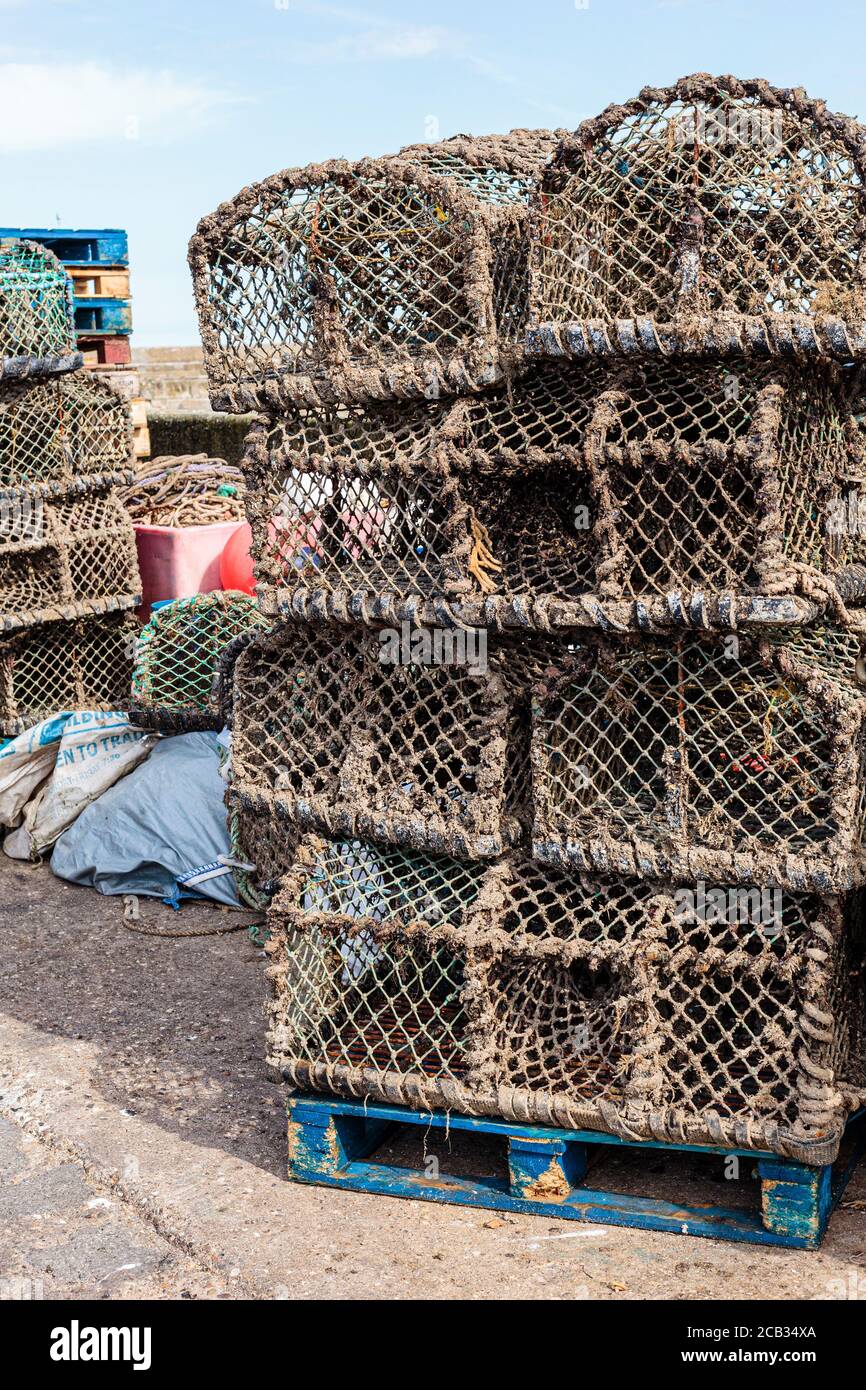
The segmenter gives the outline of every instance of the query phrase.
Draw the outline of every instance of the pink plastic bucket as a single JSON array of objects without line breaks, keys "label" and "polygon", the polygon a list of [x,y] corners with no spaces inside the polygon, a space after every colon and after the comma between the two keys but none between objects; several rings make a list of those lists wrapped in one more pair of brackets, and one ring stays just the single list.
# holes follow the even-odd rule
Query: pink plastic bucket
[{"label": "pink plastic bucket", "polygon": [[135,524],[142,589],[142,614],[146,617],[153,602],[163,599],[188,597],[200,592],[210,592],[221,588],[219,565],[221,553],[230,536],[243,524],[240,520],[207,525],[188,527],[170,527]]}]

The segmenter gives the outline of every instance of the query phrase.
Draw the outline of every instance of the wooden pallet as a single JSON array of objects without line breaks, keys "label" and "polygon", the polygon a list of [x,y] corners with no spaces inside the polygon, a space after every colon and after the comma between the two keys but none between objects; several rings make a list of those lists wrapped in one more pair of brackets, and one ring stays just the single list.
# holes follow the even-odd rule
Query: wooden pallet
[{"label": "wooden pallet", "polygon": [[89,266],[68,266],[67,270],[72,280],[75,300],[84,304],[91,299],[130,299],[130,274],[128,268],[118,267],[103,267],[97,264]]},{"label": "wooden pallet", "polygon": [[121,229],[20,228],[0,228],[0,236],[12,236],[37,242],[50,248],[65,266],[87,266],[97,264],[109,266],[127,266],[129,261],[127,233]]},{"label": "wooden pallet", "polygon": [[115,336],[79,335],[77,345],[84,357],[85,365],[92,367],[111,365],[131,365],[132,360],[130,340],[128,336],[120,335]]},{"label": "wooden pallet", "polygon": [[74,318],[76,331],[79,337],[86,336],[128,335],[132,328],[132,315],[131,302],[127,300],[108,298],[93,298],[82,301],[75,299],[74,304]]},{"label": "wooden pallet", "polygon": [[[627,1141],[601,1133],[518,1125],[502,1120],[414,1110],[388,1104],[295,1093],[288,1100],[288,1175],[290,1180],[378,1194],[481,1207],[564,1219],[795,1248],[814,1248],[820,1243],[830,1216],[866,1146],[866,1112],[853,1118],[846,1136],[846,1154],[834,1168],[810,1166],[763,1152],[698,1145]],[[739,1158],[756,1166],[761,1198],[754,1211],[703,1204],[677,1205],[650,1197],[624,1195],[583,1185],[590,1153],[599,1146],[615,1146],[621,1149],[694,1153]],[[508,1178],[443,1176],[376,1160],[376,1154],[386,1140],[413,1127],[496,1136],[506,1142]]]}]

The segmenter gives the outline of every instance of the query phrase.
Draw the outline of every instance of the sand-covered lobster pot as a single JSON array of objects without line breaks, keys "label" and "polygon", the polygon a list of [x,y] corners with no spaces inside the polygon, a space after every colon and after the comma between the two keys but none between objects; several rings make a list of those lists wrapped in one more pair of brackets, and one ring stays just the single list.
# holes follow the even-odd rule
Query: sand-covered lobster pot
[{"label": "sand-covered lobster pot", "polygon": [[400,155],[349,163],[341,160],[284,171],[246,189],[200,222],[189,249],[212,405],[227,411],[419,396],[436,397],[440,392],[473,390],[496,379],[520,355],[517,345],[526,318],[526,209],[529,181],[556,144],[549,132],[530,131],[411,149]]},{"label": "sand-covered lobster pot", "polygon": [[82,476],[73,483],[43,484],[0,494],[0,633],[36,624],[130,608],[140,601],[140,583],[134,530],[122,504],[116,484],[121,474]]},{"label": "sand-covered lobster pot", "polygon": [[59,261],[49,249],[35,243],[11,238],[0,238],[0,381],[69,371],[81,365],[83,359],[77,350],[73,319],[71,283]]},{"label": "sand-covered lobster pot", "polygon": [[654,638],[590,639],[534,690],[532,740],[533,856],[552,862],[652,877],[709,879],[834,890],[860,883],[866,794],[866,691],[859,635],[815,626],[759,641],[735,634]]},{"label": "sand-covered lobster pot", "polygon": [[27,628],[0,641],[0,734],[13,737],[41,720],[68,710],[122,710],[128,707],[134,643],[140,624],[131,612],[116,612],[66,622],[50,623]]},{"label": "sand-covered lobster pot", "polygon": [[764,81],[696,74],[663,89],[646,88],[633,101],[609,107],[565,139],[540,179],[530,216],[530,351],[581,356],[612,353],[665,354],[674,352],[826,354],[846,359],[866,352],[866,301],[864,297],[864,134],[857,122],[832,113],[800,89],[776,89]]},{"label": "sand-covered lobster pot", "polygon": [[862,896],[770,895],[757,911],[729,888],[674,889],[656,882],[584,876],[517,858],[472,864],[351,841],[324,841],[310,836],[302,842],[293,868],[283,879],[268,915],[271,984],[269,1060],[295,1086],[436,1109],[666,1141],[752,1147],[819,1164],[833,1161],[847,1117],[866,1096]]},{"label": "sand-covered lobster pot", "polygon": [[117,391],[91,374],[83,372],[46,379],[0,383],[0,490],[30,487],[43,483],[54,485],[70,483],[84,475],[127,474],[131,466],[133,442],[130,406]]},{"label": "sand-covered lobster pot", "polygon": [[180,599],[154,612],[137,639],[129,720],[138,725],[168,732],[222,729],[223,716],[214,686],[221,654],[230,642],[258,625],[260,620],[256,600],[243,592],[221,590]]},{"label": "sand-covered lobster pot", "polygon": [[231,784],[241,804],[305,826],[472,857],[494,856],[527,832],[529,697],[531,679],[541,677],[543,656],[521,647],[461,646],[466,634],[299,623],[278,626],[244,644],[233,664]]},{"label": "sand-covered lobster pot", "polygon": [[513,392],[502,388],[443,404],[413,403],[312,411],[253,424],[244,455],[258,590],[264,610],[276,615],[380,621],[413,620],[551,629],[585,625],[624,630],[807,622],[827,607],[839,617],[866,579],[849,568],[862,559],[862,504],[866,451],[847,404],[845,381],[833,368],[807,374],[789,364],[704,361],[680,368],[654,364],[605,369],[591,362],[583,372],[553,364],[526,375]]}]

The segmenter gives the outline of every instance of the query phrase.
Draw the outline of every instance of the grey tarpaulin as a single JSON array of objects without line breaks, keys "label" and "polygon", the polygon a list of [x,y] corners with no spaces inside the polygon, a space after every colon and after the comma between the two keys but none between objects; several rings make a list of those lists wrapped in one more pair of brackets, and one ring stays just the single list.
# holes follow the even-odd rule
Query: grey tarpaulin
[{"label": "grey tarpaulin", "polygon": [[[89,806],[57,842],[51,861],[52,871],[65,880],[92,886],[105,895],[132,894],[163,897],[173,895],[178,877],[217,860],[217,856],[230,854],[223,799],[224,784],[220,776],[216,733],[194,732],[161,740],[147,761]],[[233,877],[229,874],[204,880],[195,890],[221,903],[236,905],[238,900]]]}]

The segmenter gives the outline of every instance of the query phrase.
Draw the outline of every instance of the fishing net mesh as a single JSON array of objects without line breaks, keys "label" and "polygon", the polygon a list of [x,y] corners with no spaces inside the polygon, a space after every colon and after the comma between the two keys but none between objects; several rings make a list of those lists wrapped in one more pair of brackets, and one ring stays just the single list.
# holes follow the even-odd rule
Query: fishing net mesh
[{"label": "fishing net mesh", "polygon": [[232,777],[235,790],[257,808],[280,807],[295,820],[341,833],[351,828],[375,838],[483,855],[495,854],[519,832],[518,822],[505,802],[509,789],[506,772],[509,695],[501,675],[466,664],[424,664],[419,653],[400,651],[400,633],[381,634],[333,625],[295,624],[258,636],[241,651],[235,663],[232,733]]},{"label": "fishing net mesh", "polygon": [[514,341],[525,317],[527,279],[524,225],[529,176],[549,154],[555,141],[548,132],[514,132],[505,143],[492,137],[351,164],[339,161],[286,171],[249,188],[201,222],[189,247],[207,368],[215,408],[230,409],[437,394],[440,386],[474,389],[499,374],[499,339]]},{"label": "fishing net mesh", "polygon": [[0,630],[112,608],[127,608],[138,599],[140,588],[134,531],[115,488],[106,485],[102,479],[87,480],[59,495],[15,493],[10,505],[0,495]]},{"label": "fishing net mesh", "polygon": [[308,836],[279,888],[268,916],[271,984],[269,1059],[294,1085],[524,1121],[600,1129],[630,1137],[764,1147],[798,1158],[836,1150],[845,1118],[864,1098],[862,896],[773,895],[756,910],[739,889],[672,890],[653,882],[568,874],[518,857],[487,866],[350,841],[323,841]]},{"label": "fishing net mesh", "polygon": [[532,213],[531,299],[533,320],[544,325],[646,318],[660,325],[682,324],[683,337],[701,336],[701,322],[715,321],[721,338],[745,319],[761,319],[769,326],[762,345],[776,341],[774,318],[831,315],[859,326],[866,312],[860,256],[863,210],[862,136],[855,122],[832,114],[801,92],[779,92],[765,83],[696,75],[664,90],[647,89],[626,105],[610,107],[565,141],[542,176]]},{"label": "fishing net mesh", "polygon": [[0,732],[11,737],[45,718],[64,712],[77,710],[124,709],[128,707],[134,641],[139,628],[138,620],[130,613],[119,612],[74,620],[54,622],[29,628],[0,642]]},{"label": "fishing net mesh", "polygon": [[753,617],[747,601],[752,594],[808,600],[812,617],[823,608],[843,614],[833,576],[862,557],[862,539],[851,519],[860,516],[864,451],[837,374],[735,360],[605,372],[596,365],[581,373],[554,367],[526,377],[514,393],[496,392],[443,407],[366,408],[343,413],[318,412],[256,424],[248,437],[244,458],[260,598],[267,613],[385,620],[411,613],[435,621],[448,605],[458,621],[498,625],[656,627],[694,622],[693,606],[715,626]]},{"label": "fishing net mesh", "polygon": [[[0,241],[0,378],[8,373],[13,375],[55,368],[75,354],[71,285],[62,266],[51,251],[35,243],[3,237]],[[14,359],[26,359],[17,364]]]},{"label": "fishing net mesh", "polygon": [[281,879],[292,867],[299,839],[297,827],[286,817],[280,815],[278,808],[256,809],[231,786],[226,791],[227,817],[232,855],[236,862],[233,872],[240,896],[247,905],[259,911],[266,909]]},{"label": "fishing net mesh", "polygon": [[723,872],[749,864],[755,881],[812,874],[815,882],[849,881],[857,871],[862,827],[863,726],[864,690],[858,677],[860,642],[856,634],[809,628],[783,642],[681,638],[662,645],[636,639],[591,643],[575,658],[572,670],[550,681],[536,700],[532,756],[536,854],[586,864],[627,863],[640,872]]},{"label": "fishing net mesh", "polygon": [[243,592],[219,590],[182,599],[156,611],[142,630],[136,648],[130,717],[134,723],[168,731],[184,729],[222,729],[224,720],[215,696],[214,686],[220,654],[231,640],[259,625],[259,614],[255,600]]},{"label": "fishing net mesh", "polygon": [[84,475],[125,473],[129,469],[132,452],[132,426],[129,406],[116,391],[87,371],[48,379],[0,383],[0,487],[20,487],[38,484],[62,484]]}]

